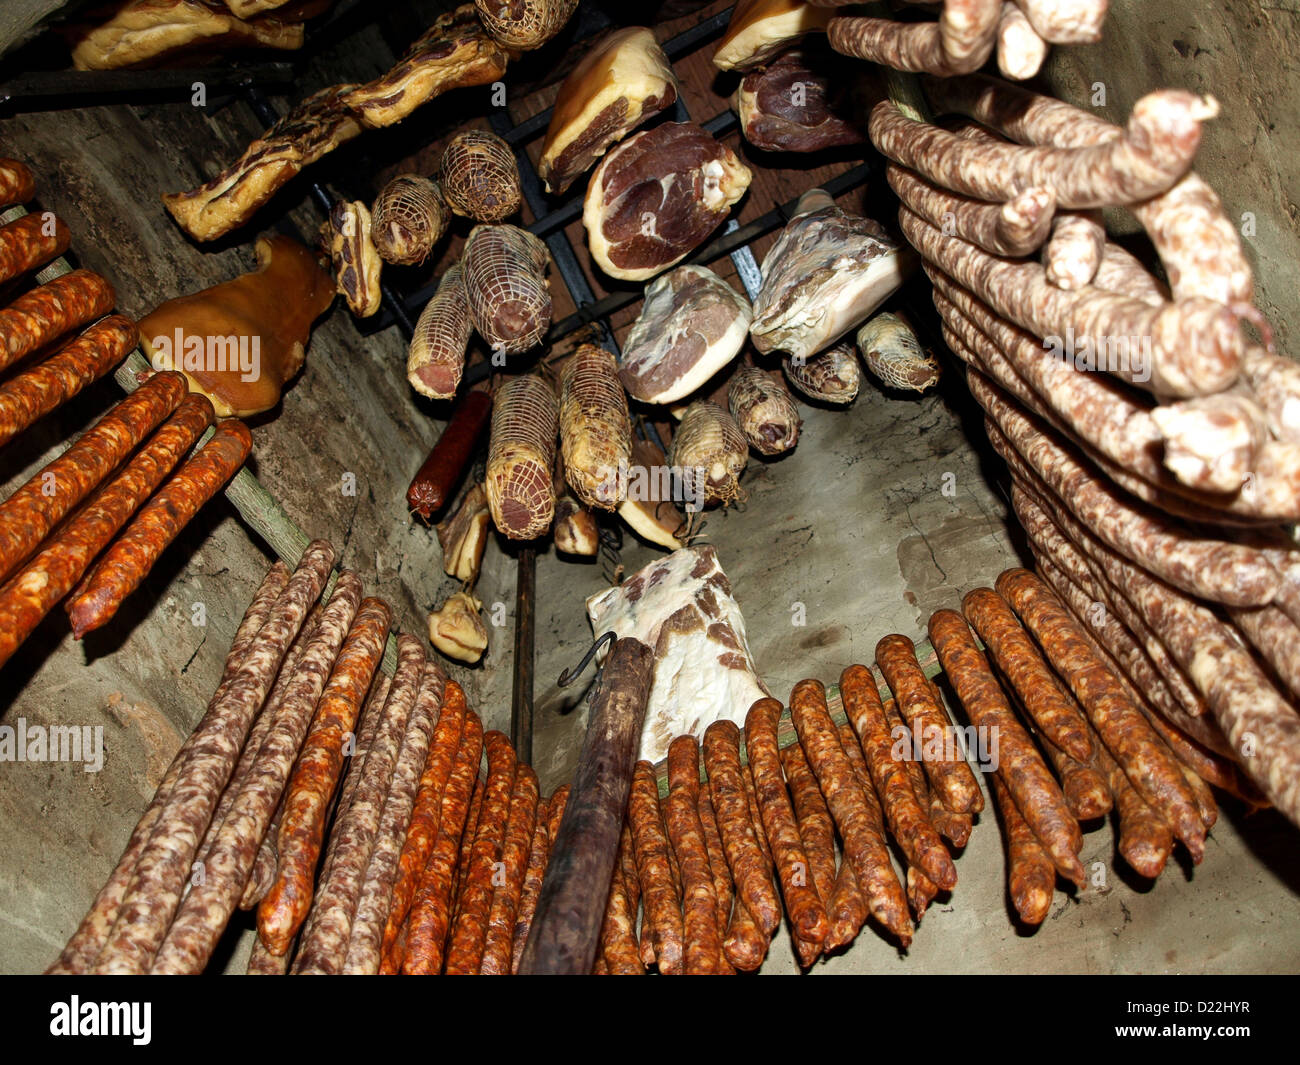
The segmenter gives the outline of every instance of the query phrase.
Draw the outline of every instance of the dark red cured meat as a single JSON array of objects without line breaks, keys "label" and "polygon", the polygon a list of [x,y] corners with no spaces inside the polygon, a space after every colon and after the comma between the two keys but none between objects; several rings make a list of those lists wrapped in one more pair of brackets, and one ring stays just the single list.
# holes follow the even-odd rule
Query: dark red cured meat
[{"label": "dark red cured meat", "polygon": [[86,580],[85,587],[67,607],[76,639],[106,623],[116,612],[122,601],[138,587],[164,550],[205,503],[233,476],[251,451],[251,434],[242,421],[231,419],[220,423],[213,437],[162,488],[144,507],[104,555]]},{"label": "dark red cured meat", "polygon": [[736,94],[750,102],[741,111],[743,134],[750,143],[761,149],[806,152],[842,145],[862,143],[865,139],[863,132],[846,116],[845,95],[842,88],[832,89],[832,82],[843,87],[842,70],[832,72],[832,60],[822,52],[812,53],[801,48],[783,53],[766,67],[746,73]]},{"label": "dark red cured meat", "polygon": [[467,705],[463,690],[455,681],[448,681],[445,687],[442,705],[420,781],[415,804],[399,858],[398,873],[391,895],[389,912],[381,947],[381,957],[388,957],[408,915],[416,888],[438,834],[442,797],[454,765],[465,727]]},{"label": "dark red cured meat", "polygon": [[6,578],[44,539],[46,535],[112,471],[158,424],[178,407],[188,392],[184,377],[177,372],[158,373],[133,393],[123,399],[61,455],[52,461],[0,504],[0,579]]},{"label": "dark red cured meat", "polygon": [[884,835],[872,814],[872,808],[844,750],[826,707],[825,692],[820,682],[810,679],[797,682],[791,696],[791,714],[802,746],[813,769],[839,831],[845,857],[849,861],[872,914],[906,946],[910,943],[913,929],[904,892],[891,863]]},{"label": "dark red cured meat", "polygon": [[88,323],[111,310],[116,299],[113,287],[105,278],[86,270],[76,270],[52,280],[20,296],[0,312],[0,371],[5,369],[68,332]]},{"label": "dark red cured meat", "polygon": [[62,254],[70,244],[70,232],[62,220],[54,216],[52,212],[38,212],[22,216],[0,227],[0,285]]},{"label": "dark red cured meat", "polygon": [[138,333],[135,323],[122,315],[111,315],[94,324],[42,362],[14,376],[0,385],[0,447],[27,427],[74,396],[119,363],[138,342]]},{"label": "dark red cured meat", "polygon": [[704,736],[704,754],[709,790],[728,866],[738,895],[754,918],[770,937],[780,923],[781,908],[766,860],[757,841],[743,783],[739,751],[741,738],[739,728],[731,721],[717,721],[710,725]]},{"label": "dark red cured meat", "polygon": [[407,503],[411,511],[427,521],[445,505],[463,475],[479,439],[488,423],[492,405],[492,396],[485,392],[471,391],[462,398],[442,434],[409,486],[407,493]]},{"label": "dark red cured meat", "polygon": [[979,588],[967,593],[962,602],[963,613],[988,648],[994,662],[1014,687],[1030,718],[1052,743],[1078,761],[1086,762],[1093,756],[1086,720],[1060,687],[1053,673],[1006,603],[990,588]]},{"label": "dark red cured meat", "polygon": [[214,418],[210,402],[203,395],[190,394],[116,477],[90,500],[0,591],[0,666],[4,663],[41,620],[79,581],[92,561],[191,448]]}]

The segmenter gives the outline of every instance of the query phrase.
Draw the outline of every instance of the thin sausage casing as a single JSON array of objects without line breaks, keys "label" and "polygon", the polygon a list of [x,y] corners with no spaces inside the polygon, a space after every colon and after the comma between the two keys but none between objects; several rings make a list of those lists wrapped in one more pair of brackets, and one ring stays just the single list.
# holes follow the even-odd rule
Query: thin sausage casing
[{"label": "thin sausage casing", "polygon": [[86,270],[76,270],[58,277],[21,295],[6,308],[0,309],[0,372],[49,343],[110,311],[117,300],[113,286],[101,276]]},{"label": "thin sausage casing", "polygon": [[1033,721],[1056,746],[1078,761],[1087,762],[1093,754],[1085,718],[1060,689],[1056,678],[1008,606],[991,588],[979,588],[967,593],[962,602],[963,613],[989,649],[993,661],[1012,684]]},{"label": "thin sausage casing", "polygon": [[745,739],[755,796],[754,816],[761,824],[780,881],[786,909],[795,935],[806,941],[820,942],[826,938],[829,926],[825,907],[812,882],[810,862],[801,838],[783,776],[776,728],[783,708],[775,698],[757,700],[748,711],[745,724]]},{"label": "thin sausage casing", "polygon": [[975,727],[986,729],[991,740],[996,736],[998,768],[1020,811],[1064,877],[1082,886],[1086,876],[1076,854],[1082,838],[1077,823],[1070,813],[1058,785],[1022,725],[1021,727],[961,615],[951,610],[939,610],[929,620],[930,637],[944,669]]},{"label": "thin sausage casing", "polygon": [[1022,816],[1007,787],[998,774],[991,776],[994,795],[1002,816],[1007,848],[1008,882],[1013,903],[1021,919],[1027,924],[1036,925],[1042,923],[1050,909],[1055,887],[1055,872],[1054,863]]},{"label": "thin sausage casing", "polygon": [[682,879],[684,939],[683,968],[685,974],[718,974],[723,959],[721,931],[717,923],[717,902],[702,828],[698,815],[699,765],[698,743],[692,735],[676,737],[669,748],[668,761],[670,788],[665,810],[668,834],[677,858]]},{"label": "thin sausage casing", "polygon": [[797,683],[791,697],[791,711],[800,742],[816,775],[839,831],[847,860],[851,863],[872,914],[906,946],[911,941],[912,925],[904,892],[891,863],[885,840],[874,824],[867,801],[841,745],[826,707],[824,687],[814,679]]},{"label": "thin sausage casing", "polygon": [[652,763],[640,761],[635,764],[629,799],[628,818],[632,830],[644,912],[642,937],[642,958],[649,952],[663,975],[676,975],[683,971],[683,919],[680,899],[672,874],[669,859],[669,843],[660,808],[657,784]]},{"label": "thin sausage casing", "polygon": [[1116,678],[1092,651],[1077,625],[1046,586],[1026,570],[1010,570],[998,577],[997,589],[1014,607],[1039,640],[1088,713],[1091,722],[1144,799],[1165,818],[1198,864],[1203,856],[1205,828],[1199,816],[1195,799],[1175,760],[1160,743],[1139,711],[1132,705]]}]

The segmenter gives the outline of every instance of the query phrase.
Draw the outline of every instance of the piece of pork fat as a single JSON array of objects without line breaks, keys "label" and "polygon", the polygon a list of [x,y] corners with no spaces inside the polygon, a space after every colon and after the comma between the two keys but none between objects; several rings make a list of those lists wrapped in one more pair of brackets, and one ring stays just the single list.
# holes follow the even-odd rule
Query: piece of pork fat
[{"label": "piece of pork fat", "polygon": [[753,175],[736,155],[701,127],[691,123],[666,123],[634,135],[612,149],[594,172],[585,198],[583,220],[592,257],[607,275],[627,280],[646,280],[681,261],[713,232],[746,190]]},{"label": "piece of pork fat", "polygon": [[699,737],[713,720],[731,720],[741,724],[752,703],[771,694],[757,676],[747,643],[743,617],[713,546],[685,547],[651,563],[619,584],[589,598],[585,604],[595,634],[613,630],[621,637],[633,636],[656,649],[654,671],[637,758],[656,762],[665,757],[672,739],[688,732]]},{"label": "piece of pork fat", "polygon": [[902,284],[919,260],[910,248],[893,240],[876,221],[841,211],[825,191],[817,187],[803,194],[795,213],[762,264],[762,282],[749,332],[759,352],[779,350],[804,359],[826,347],[865,319]]},{"label": "piece of pork fat", "polygon": [[848,119],[847,94],[844,90],[844,69],[824,50],[793,49],[784,53],[767,67],[747,73],[732,96],[732,105],[739,117],[744,138],[757,148],[776,151],[811,152],[830,147],[864,142],[865,137],[861,129]]},{"label": "piece of pork fat", "polygon": [[747,299],[708,268],[683,264],[651,282],[646,288],[642,310],[627,337],[619,372],[623,384],[633,398],[644,402],[660,404],[675,402],[699,388],[738,354],[746,340],[752,313]]}]

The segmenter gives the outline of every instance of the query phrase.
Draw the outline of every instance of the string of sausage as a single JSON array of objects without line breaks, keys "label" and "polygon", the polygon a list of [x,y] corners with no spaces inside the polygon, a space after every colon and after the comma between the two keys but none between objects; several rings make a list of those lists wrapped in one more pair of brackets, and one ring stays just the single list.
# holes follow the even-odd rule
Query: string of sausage
[{"label": "string of sausage", "polygon": [[194,884],[182,902],[153,963],[151,973],[170,974],[202,972],[241,897],[258,850],[280,799],[333,662],[362,600],[362,584],[356,574],[342,570],[314,631],[282,688],[279,681],[261,715],[272,722],[241,787],[237,785],[233,799],[202,860],[204,867],[203,881]]},{"label": "string of sausage", "polygon": [[[804,874],[830,915],[830,901],[836,879],[834,823],[816,778],[800,745],[793,743],[781,749],[780,756],[800,837],[810,865]],[[809,968],[822,952],[824,941],[808,941],[795,934],[792,938],[800,968]]]},{"label": "string of sausage", "polygon": [[45,263],[66,251],[70,243],[70,231],[64,222],[49,211],[25,214],[0,227],[0,285]]},{"label": "string of sausage", "polygon": [[114,288],[106,279],[90,271],[79,269],[55,278],[21,295],[7,307],[0,310],[0,371],[5,370],[67,333],[96,319],[110,311],[116,300]]},{"label": "string of sausage", "polygon": [[717,920],[717,901],[698,812],[699,772],[699,744],[690,734],[677,737],[670,745],[668,755],[669,794],[664,809],[667,830],[682,878],[682,900],[684,935],[683,970],[685,975],[718,975],[723,958],[721,932]]},{"label": "string of sausage", "polygon": [[328,812],[344,766],[344,749],[354,737],[353,729],[382,654],[391,620],[391,609],[383,601],[369,597],[362,602],[329,677],[289,781],[277,845],[279,858],[276,881],[258,906],[258,932],[272,953],[283,954],[303,925],[311,908],[316,871],[322,848]]},{"label": "string of sausage", "polygon": [[277,561],[269,569],[239,624],[224,664],[222,678],[203,718],[179,749],[144,813],[134,829],[114,870],[55,963],[46,971],[50,974],[85,973],[102,949],[129,887],[139,858],[165,808],[187,758],[200,736],[214,726],[216,719],[213,713],[238,672],[257,634],[269,617],[276,601],[289,581],[289,570]]},{"label": "string of sausage", "polygon": [[452,771],[465,728],[467,705],[463,689],[456,682],[447,680],[442,705],[419,784],[414,807],[400,855],[380,950],[381,959],[387,959],[408,916],[419,879],[424,870],[438,833],[443,795]]},{"label": "string of sausage", "polygon": [[246,425],[235,418],[219,423],[213,436],[144,506],[87,575],[66,606],[75,639],[109,622],[125,599],[141,584],[163,551],[205,503],[214,496],[242,465],[251,450],[251,435]]},{"label": "string of sausage", "polygon": [[[552,803],[556,800],[554,796],[539,803],[536,821],[512,936],[510,973],[517,973],[541,888],[549,853],[549,839],[548,824]],[[629,899],[629,909],[635,919],[637,904]],[[630,835],[627,835],[627,845],[633,864],[636,858],[631,853]],[[630,891],[634,877],[627,877],[627,885]],[[639,901],[639,879],[637,885],[637,898]]]},{"label": "string of sausage", "polygon": [[143,973],[151,963],[177,910],[190,862],[208,826],[219,797],[233,769],[253,719],[263,703],[284,656],[325,585],[335,557],[330,544],[316,540],[309,545],[236,674],[208,711],[212,722],[192,748],[137,865],[134,879],[94,969],[106,973]]},{"label": "string of sausage", "polygon": [[642,759],[634,767],[628,806],[628,821],[632,830],[638,876],[641,885],[644,914],[641,941],[642,961],[657,964],[660,974],[677,975],[682,973],[684,961],[684,931],[681,895],[672,872],[668,837],[660,807],[657,784],[653,766]]},{"label": "string of sausage", "polygon": [[828,38],[832,48],[838,52],[904,71],[932,73],[949,76],[976,71],[989,59],[997,42],[997,32],[1002,10],[1001,0],[945,0],[939,20],[914,23],[863,17],[835,17],[828,24]]},{"label": "string of sausage", "polygon": [[413,898],[404,943],[400,934],[393,946],[393,957],[406,975],[431,975],[442,971],[446,940],[451,918],[453,878],[483,749],[483,732],[481,720],[475,712],[467,709],[462,741],[440,805],[438,834]]},{"label": "string of sausage", "polygon": [[39,363],[14,375],[0,385],[0,446],[4,445],[37,420],[66,402],[118,364],[138,343],[138,331],[134,322],[121,315],[110,315],[97,322]]},{"label": "string of sausage", "polygon": [[[489,912],[480,972],[484,975],[509,975],[511,970],[513,933],[538,814],[539,790],[536,774],[529,765],[520,764],[517,769],[500,857],[500,876],[493,875],[495,886]],[[622,897],[621,903],[616,901],[615,910],[622,922],[620,942],[627,943],[632,918],[627,912],[626,891],[620,869],[616,866],[613,878]],[[639,970],[634,935],[631,939],[631,960]]]},{"label": "string of sausage", "polygon": [[189,391],[183,376],[177,372],[159,373],[117,404],[70,447],[20,487],[0,505],[0,579],[6,577],[33,552],[55,526],[101,482],[156,427],[178,407]]}]

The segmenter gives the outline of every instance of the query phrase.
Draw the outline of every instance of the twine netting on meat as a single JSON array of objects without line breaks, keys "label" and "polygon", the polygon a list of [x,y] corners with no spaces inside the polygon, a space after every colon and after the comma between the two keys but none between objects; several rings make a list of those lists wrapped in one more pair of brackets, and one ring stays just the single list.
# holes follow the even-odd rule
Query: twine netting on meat
[{"label": "twine netting on meat", "polygon": [[810,398],[838,404],[846,404],[855,400],[860,384],[860,373],[851,341],[843,341],[800,362],[792,358],[784,359],[782,365],[788,381]]},{"label": "twine netting on meat", "polygon": [[387,184],[376,199],[373,207],[372,236],[379,254],[388,262],[403,265],[416,265],[423,262],[447,228],[449,214],[439,186],[434,181],[415,175],[400,175]]},{"label": "twine netting on meat", "polygon": [[668,459],[670,466],[679,471],[683,486],[689,498],[700,502],[721,501],[725,505],[744,498],[738,481],[747,464],[748,444],[745,436],[727,411],[711,401],[696,401],[688,407],[672,439]]},{"label": "twine netting on meat", "polygon": [[485,222],[498,222],[516,212],[521,206],[520,180],[516,160],[508,144],[495,134],[482,130],[467,130],[456,135],[447,145],[442,157],[442,180],[447,201],[455,212]]},{"label": "twine netting on meat", "polygon": [[554,392],[548,384],[536,376],[520,376],[507,381],[497,392],[494,401],[485,486],[494,522],[503,533],[512,539],[531,539],[545,531],[551,523],[555,501],[553,475],[558,425],[558,405]]},{"label": "twine netting on meat", "polygon": [[408,376],[436,363],[446,367],[446,376],[437,392],[438,397],[449,398],[455,394],[461,378],[469,335],[471,330],[462,267],[456,262],[444,273],[434,297],[426,304],[414,328],[408,354]]},{"label": "twine netting on meat", "polygon": [[488,343],[509,353],[525,352],[539,341],[550,323],[551,301],[544,273],[550,255],[543,242],[531,234],[514,226],[484,226],[475,227],[467,241],[462,260],[470,315],[474,326]]},{"label": "twine netting on meat", "polygon": [[495,40],[506,46],[524,49],[535,49],[551,38],[565,23],[577,7],[577,0],[474,0],[484,26]]},{"label": "twine netting on meat", "polygon": [[797,442],[801,423],[795,403],[789,393],[765,371],[756,367],[742,366],[734,374],[728,392],[728,407],[732,416],[750,443],[762,453],[768,455],[778,454],[791,448]]},{"label": "twine netting on meat", "polygon": [[895,389],[921,391],[936,384],[940,376],[940,368],[936,360],[921,348],[915,336],[903,321],[894,314],[882,312],[861,328],[857,335],[858,346],[864,361],[873,374],[886,386]]},{"label": "twine netting on meat", "polygon": [[566,479],[579,499],[587,506],[611,509],[618,503],[618,471],[629,463],[631,451],[630,418],[625,391],[618,376],[615,358],[612,354],[594,345],[586,344],[580,346],[565,366],[561,382],[560,429]]}]

